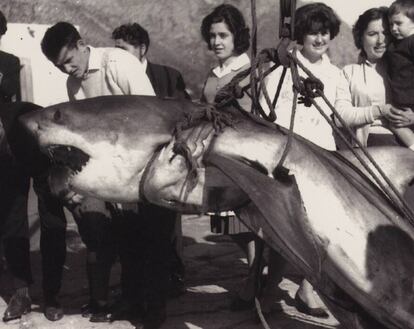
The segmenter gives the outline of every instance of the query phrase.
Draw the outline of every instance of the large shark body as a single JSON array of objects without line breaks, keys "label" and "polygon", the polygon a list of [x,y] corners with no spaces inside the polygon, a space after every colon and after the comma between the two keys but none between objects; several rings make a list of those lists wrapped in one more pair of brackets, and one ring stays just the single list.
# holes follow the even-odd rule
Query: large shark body
[{"label": "large shark body", "polygon": [[[345,328],[414,328],[414,229],[402,212],[390,202],[383,192],[364,171],[352,152],[329,152],[294,135],[284,162],[280,163],[288,141],[288,135],[275,125],[266,123],[230,108],[231,121],[218,134],[214,127],[220,126],[220,117],[188,101],[163,100],[153,97],[127,96],[109,96],[56,105],[25,115],[21,118],[46,154],[68,168],[63,173],[65,183],[78,193],[106,200],[122,202],[145,201],[187,213],[233,209],[248,226],[288,260],[302,271],[319,292],[330,309]],[[384,148],[370,149],[371,154],[402,194],[414,173],[414,153],[406,148]],[[202,120],[204,110],[208,119]]]}]

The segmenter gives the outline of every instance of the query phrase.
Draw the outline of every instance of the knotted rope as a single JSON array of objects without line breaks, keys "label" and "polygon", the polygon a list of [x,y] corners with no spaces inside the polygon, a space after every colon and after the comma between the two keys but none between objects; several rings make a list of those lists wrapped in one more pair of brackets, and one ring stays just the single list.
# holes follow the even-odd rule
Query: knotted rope
[{"label": "knotted rope", "polygon": [[[301,89],[300,93],[304,96],[304,100],[305,104],[313,105],[325,119],[343,141],[380,188],[394,206],[404,214],[408,221],[408,223],[414,226],[414,214],[395,186],[357,138],[353,131],[349,127],[327,98],[323,92],[323,83],[306,68],[297,58],[293,53],[291,56],[291,60],[305,72],[308,77],[302,85],[296,81],[298,80],[293,78],[294,84],[298,84],[295,88]],[[353,140],[361,150],[366,159],[360,156],[356,150],[330,117],[325,113],[318,103],[313,99],[316,97],[321,97],[341,124],[346,130]],[[376,174],[370,167],[368,163],[371,163],[377,172]],[[385,181],[386,185],[381,181],[380,177]],[[292,71],[292,74],[298,75],[298,73]],[[387,189],[386,184],[391,190],[392,193]]]},{"label": "knotted rope", "polygon": [[223,129],[228,126],[233,126],[234,122],[234,118],[228,113],[221,111],[214,106],[209,104],[199,104],[197,110],[190,112],[184,113],[183,119],[176,124],[173,134],[176,140],[173,146],[174,155],[170,160],[171,163],[177,155],[181,155],[185,160],[188,170],[186,181],[188,183],[187,188],[186,195],[193,190],[196,185],[198,176],[197,169],[198,167],[197,160],[193,158],[192,152],[187,143],[188,139],[184,137],[183,131],[190,128],[195,127],[204,122],[210,122],[216,135],[222,132]]}]

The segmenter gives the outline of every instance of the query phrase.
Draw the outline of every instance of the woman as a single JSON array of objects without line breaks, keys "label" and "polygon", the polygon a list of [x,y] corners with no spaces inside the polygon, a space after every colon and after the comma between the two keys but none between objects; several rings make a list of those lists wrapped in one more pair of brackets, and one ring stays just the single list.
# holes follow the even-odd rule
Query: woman
[{"label": "woman", "polygon": [[[201,31],[202,36],[207,45],[208,49],[213,51],[218,63],[209,73],[203,88],[201,100],[214,105],[217,92],[234,78],[238,73],[242,72],[250,67],[250,60],[246,52],[250,45],[250,39],[249,30],[240,11],[232,5],[225,4],[217,7],[202,20]],[[213,233],[221,233],[230,235],[235,242],[246,252],[249,269],[249,274],[244,286],[233,300],[230,306],[232,310],[241,310],[253,307],[258,277],[261,272],[260,261],[263,248],[263,241],[255,236],[232,212],[222,212],[211,215],[211,225]],[[250,110],[251,102],[247,95],[237,101],[246,112]]]},{"label": "woman", "polygon": [[[249,48],[250,42],[249,28],[247,27],[243,16],[239,10],[231,5],[224,4],[217,7],[208,15],[202,20],[201,32],[203,39],[207,43],[208,49],[213,51],[215,56],[219,64],[210,71],[204,85],[201,100],[211,104],[215,104],[215,97],[218,91],[232,80],[238,73],[242,72],[250,67],[250,60],[246,52]],[[244,97],[239,103],[243,109],[250,110],[250,103],[248,97]]]},{"label": "woman", "polygon": [[361,14],[353,27],[353,34],[355,45],[360,51],[358,63],[345,66],[338,81],[335,107],[347,125],[354,128],[358,141],[364,146],[387,145],[400,145],[391,131],[387,128],[386,119],[395,120],[398,125],[400,118],[393,118],[392,107],[388,102],[387,83],[385,62],[383,57],[388,44],[388,24],[386,7],[379,7],[370,9]]},{"label": "woman", "polygon": [[[327,53],[331,40],[335,38],[339,31],[340,23],[339,19],[331,8],[321,3],[313,3],[299,8],[296,12],[295,17],[295,33],[294,37],[300,47],[293,50],[298,60],[304,64],[315,76],[321,80],[324,85],[324,92],[327,98],[333,103],[335,99],[336,87],[336,82],[340,72],[338,68],[331,63]],[[326,121],[316,108],[312,107],[307,107],[303,104],[297,104],[296,109],[294,125],[294,131],[301,136],[326,149],[331,150],[335,150],[336,146],[331,126]],[[293,100],[293,94],[292,87],[293,83],[290,71],[287,72],[275,109],[277,118],[276,123],[284,127],[289,128],[291,115],[291,111]],[[269,75],[265,81],[266,89],[270,96],[275,95],[276,91],[282,72],[283,67],[279,67]],[[331,111],[321,98],[315,98],[315,100],[322,108],[327,115],[332,115]],[[299,76],[306,77],[308,76],[299,68]],[[261,103],[264,109],[268,108],[262,96]]]},{"label": "woman", "polygon": [[[299,8],[295,14],[295,28],[294,37],[299,47],[292,50],[300,62],[316,76],[324,85],[324,93],[331,103],[335,102],[336,84],[341,71],[331,63],[327,54],[331,42],[339,32],[340,20],[331,8],[321,3],[312,3]],[[336,150],[336,145],[332,128],[326,120],[314,106],[308,107],[304,104],[297,103],[296,108],[294,126],[295,133],[328,150]],[[292,89],[293,79],[289,70],[286,75],[275,107],[276,117],[276,123],[288,129],[290,124],[294,94]],[[325,317],[327,316],[322,303],[317,296],[309,282],[304,279],[296,294],[295,300],[300,311],[316,316]],[[270,96],[274,96],[282,74],[283,67],[279,67],[268,76],[265,81],[265,88]],[[325,102],[320,97],[315,99],[326,115],[330,116],[332,112]],[[269,109],[262,95],[260,101],[263,109]],[[299,68],[299,75],[305,78],[308,76]]]}]

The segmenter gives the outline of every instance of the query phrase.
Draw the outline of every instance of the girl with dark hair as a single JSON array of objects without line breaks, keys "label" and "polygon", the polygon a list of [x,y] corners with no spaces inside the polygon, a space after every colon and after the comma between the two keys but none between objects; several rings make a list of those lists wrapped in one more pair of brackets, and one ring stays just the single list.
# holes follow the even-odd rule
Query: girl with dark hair
[{"label": "girl with dark hair", "polygon": [[[331,63],[327,54],[331,40],[335,38],[339,31],[340,22],[339,19],[331,8],[322,3],[312,3],[299,8],[295,14],[295,29],[294,36],[299,46],[293,50],[299,61],[303,63],[315,76],[321,80],[324,85],[324,92],[327,97],[332,103],[335,101],[336,87],[336,83],[340,72],[338,68]],[[316,108],[311,107],[307,107],[303,104],[297,104],[294,126],[295,133],[328,150],[335,150],[336,146],[332,129]],[[289,71],[285,78],[276,107],[276,114],[277,118],[276,123],[284,127],[289,128],[293,98],[292,83],[292,77]],[[269,95],[275,95],[278,83],[282,73],[282,67],[279,67],[269,75],[265,83]],[[327,115],[331,115],[331,111],[321,98],[315,99]],[[262,97],[261,102],[266,110],[267,105]],[[299,70],[301,76],[306,77],[305,73]]]},{"label": "girl with dark hair", "polygon": [[[336,84],[341,71],[331,63],[327,54],[331,41],[339,32],[340,20],[331,8],[322,3],[312,3],[297,9],[295,15],[294,37],[297,42],[298,46],[292,50],[294,54],[324,85],[324,93],[331,103],[335,102]],[[332,128],[325,119],[314,106],[307,107],[304,103],[297,103],[294,124],[294,132],[325,149],[330,150],[336,150],[336,145]],[[275,110],[277,118],[275,123],[286,128],[290,127],[291,118],[294,95],[292,87],[293,79],[289,70],[284,79]],[[303,280],[295,296],[298,310],[314,316],[324,317],[328,316],[320,300],[310,284],[307,280]],[[284,68],[280,66],[265,79],[265,87],[270,97],[274,96]],[[331,116],[332,112],[326,103],[320,97],[315,99],[327,116]],[[260,102],[265,112],[268,107],[262,94]],[[308,76],[299,68],[299,75],[305,78]],[[278,266],[282,266],[281,262]]]},{"label": "girl with dark hair", "polygon": [[[217,7],[208,15],[203,19],[201,27],[201,33],[203,38],[207,44],[209,50],[212,50],[219,64],[210,71],[206,80],[202,93],[202,101],[213,104],[217,93],[220,89],[228,83],[239,73],[250,67],[250,60],[246,52],[250,45],[249,29],[246,24],[242,14],[236,7],[228,4],[224,4]],[[246,97],[239,100],[240,106],[248,111],[250,108],[250,100]]]},{"label": "girl with dark hair", "polygon": [[[214,46],[211,42],[211,33],[210,35],[211,26],[216,23],[224,23],[233,37],[234,51],[235,54],[240,55],[248,50],[250,43],[250,38],[249,29],[246,25],[243,15],[238,9],[231,5],[224,4],[215,8],[214,11],[205,17],[202,22],[201,31],[203,38],[207,44],[209,50],[214,50]],[[220,61],[220,56],[216,53]]]},{"label": "girl with dark hair", "polygon": [[[249,29],[246,24],[242,14],[235,6],[224,4],[217,7],[203,19],[201,27],[201,34],[209,50],[213,51],[218,63],[209,73],[203,88],[201,100],[214,105],[217,92],[228,83],[239,73],[250,67],[250,60],[246,52],[250,45]],[[263,248],[263,243],[261,239],[256,237],[232,212],[211,213],[211,229],[213,233],[228,234],[246,252],[249,269],[249,273],[244,285],[232,301],[230,307],[234,311],[253,308],[256,291],[261,255]],[[238,100],[239,104],[244,110],[250,110],[251,102],[247,95]]]}]

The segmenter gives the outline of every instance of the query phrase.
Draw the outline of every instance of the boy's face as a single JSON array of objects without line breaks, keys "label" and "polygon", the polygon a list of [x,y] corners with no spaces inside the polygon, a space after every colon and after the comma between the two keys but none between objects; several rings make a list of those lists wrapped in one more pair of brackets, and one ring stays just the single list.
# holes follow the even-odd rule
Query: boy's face
[{"label": "boy's face", "polygon": [[393,36],[398,40],[400,40],[405,38],[413,34],[414,34],[414,22],[408,17],[403,13],[400,12],[391,16],[389,20],[390,24],[390,29]]},{"label": "boy's face", "polygon": [[80,78],[84,77],[88,67],[89,55],[89,51],[85,44],[79,39],[75,47],[64,46],[59,53],[58,57],[53,61],[54,65],[58,68],[63,72],[67,74],[80,79]]}]

